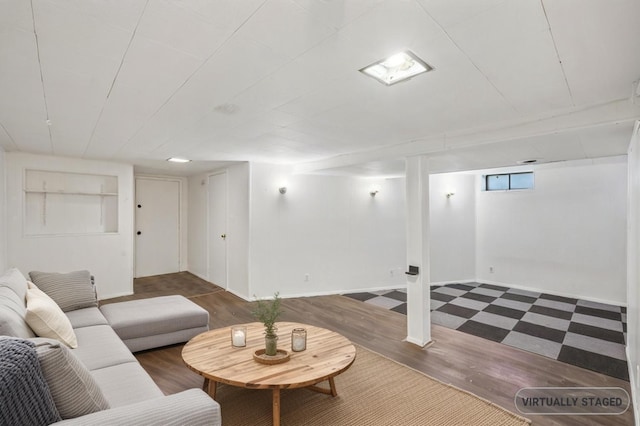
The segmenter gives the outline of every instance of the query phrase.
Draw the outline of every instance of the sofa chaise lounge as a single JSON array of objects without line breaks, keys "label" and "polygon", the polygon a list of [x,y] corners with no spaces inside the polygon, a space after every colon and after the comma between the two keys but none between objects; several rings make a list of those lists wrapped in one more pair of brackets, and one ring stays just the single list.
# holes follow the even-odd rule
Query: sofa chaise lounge
[{"label": "sofa chaise lounge", "polygon": [[[191,389],[166,397],[139,363],[100,310],[89,272],[83,271],[46,277],[41,286],[37,284],[38,276],[30,275],[35,284],[29,282],[19,270],[11,269],[0,277],[0,362],[4,366],[0,381],[0,404],[3,408],[0,423],[11,423],[28,417],[35,409],[31,406],[20,407],[16,405],[32,403],[26,396],[15,394],[21,386],[29,393],[33,393],[33,378],[19,374],[17,364],[30,357],[22,354],[32,351],[37,355],[45,383],[35,387],[37,393],[46,395],[35,399],[53,400],[55,416],[44,423],[70,425],[221,425],[220,406],[200,389]],[[143,329],[150,329],[147,316]],[[178,333],[180,338],[189,337],[182,333]],[[165,337],[159,341],[167,344]],[[16,374],[10,375],[15,368]]]}]

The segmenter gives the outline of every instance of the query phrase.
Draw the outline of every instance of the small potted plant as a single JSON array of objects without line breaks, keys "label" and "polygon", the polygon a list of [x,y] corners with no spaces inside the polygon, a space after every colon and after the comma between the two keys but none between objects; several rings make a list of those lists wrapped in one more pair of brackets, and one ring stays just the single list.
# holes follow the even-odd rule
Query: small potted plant
[{"label": "small potted plant", "polygon": [[257,300],[257,304],[255,309],[252,313],[254,317],[264,324],[265,328],[265,355],[269,356],[273,356],[277,355],[277,339],[278,341],[276,322],[282,312],[281,307],[281,300],[278,292],[275,292],[273,300],[268,301],[264,300]]}]

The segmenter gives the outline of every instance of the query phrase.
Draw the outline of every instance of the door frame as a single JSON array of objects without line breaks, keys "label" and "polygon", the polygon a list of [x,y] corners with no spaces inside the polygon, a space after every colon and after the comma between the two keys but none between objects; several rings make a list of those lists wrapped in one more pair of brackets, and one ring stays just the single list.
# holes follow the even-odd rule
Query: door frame
[{"label": "door frame", "polygon": [[[207,279],[211,282],[211,256],[212,247],[211,232],[211,219],[212,205],[210,185],[210,179],[215,176],[224,176],[225,205],[224,218],[225,233],[228,232],[228,209],[229,198],[228,175],[227,170],[223,170],[221,171],[212,172],[207,174],[207,204],[206,208],[207,214],[206,218],[207,238],[207,249],[206,268]],[[229,256],[228,245],[225,240],[224,250],[225,260],[224,288],[226,291],[229,287],[228,279],[229,275]],[[218,282],[213,284],[219,286]]]},{"label": "door frame", "polygon": [[145,175],[134,175],[134,186],[133,197],[134,201],[133,205],[134,213],[134,224],[133,228],[134,236],[134,248],[133,252],[134,260],[133,264],[134,266],[134,278],[138,278],[137,267],[137,240],[134,235],[137,231],[137,180],[142,179],[160,181],[178,182],[178,267],[179,271],[183,271],[185,262],[184,255],[185,252],[183,248],[185,235],[184,232],[184,209],[186,205],[183,198],[185,193],[183,189],[184,187],[184,179],[176,177]]}]

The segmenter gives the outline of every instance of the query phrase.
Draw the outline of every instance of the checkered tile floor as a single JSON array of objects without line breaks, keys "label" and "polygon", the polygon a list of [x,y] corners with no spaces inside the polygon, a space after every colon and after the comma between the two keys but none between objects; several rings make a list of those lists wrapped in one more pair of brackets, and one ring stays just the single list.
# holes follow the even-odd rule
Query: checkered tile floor
[{"label": "checkered tile floor", "polygon": [[[615,306],[485,284],[467,283],[431,287],[431,322],[436,324],[471,334],[625,380],[629,380],[625,352],[626,326],[626,307]],[[401,313],[406,314],[406,290],[388,290],[371,293],[353,293],[346,296]]]}]

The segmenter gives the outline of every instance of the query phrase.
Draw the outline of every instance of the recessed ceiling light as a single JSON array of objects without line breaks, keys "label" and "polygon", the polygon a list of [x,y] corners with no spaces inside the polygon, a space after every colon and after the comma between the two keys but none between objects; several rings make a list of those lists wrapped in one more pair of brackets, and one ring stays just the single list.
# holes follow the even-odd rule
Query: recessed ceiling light
[{"label": "recessed ceiling light", "polygon": [[521,160],[517,161],[517,164],[524,165],[529,164],[533,164],[538,162],[538,159],[527,159],[525,160]]},{"label": "recessed ceiling light", "polygon": [[433,68],[410,51],[406,51],[395,54],[390,57],[376,62],[366,67],[359,70],[361,72],[377,80],[386,85],[391,85],[408,79],[420,74],[433,70]]},{"label": "recessed ceiling light", "polygon": [[170,159],[169,157],[166,161],[178,163],[187,163],[191,161],[192,160],[182,158],[172,157]]}]

